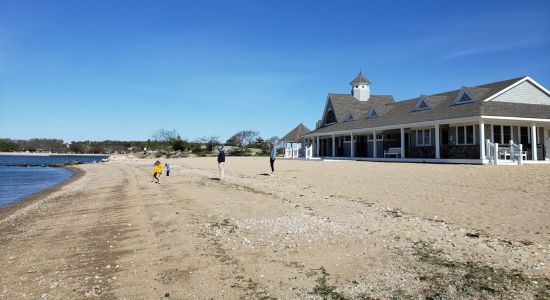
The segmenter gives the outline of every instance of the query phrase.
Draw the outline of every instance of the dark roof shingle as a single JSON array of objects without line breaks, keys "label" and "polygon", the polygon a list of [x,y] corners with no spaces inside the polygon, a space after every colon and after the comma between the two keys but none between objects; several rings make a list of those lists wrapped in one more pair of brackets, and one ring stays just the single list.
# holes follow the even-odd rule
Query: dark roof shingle
[{"label": "dark roof shingle", "polygon": [[[329,99],[332,103],[337,117],[337,123],[319,128],[309,133],[311,134],[338,131],[413,123],[485,115],[517,116],[521,117],[546,118],[550,117],[550,105],[525,104],[483,101],[525,77],[521,77],[503,81],[471,87],[463,87],[475,98],[474,102],[455,105],[454,100],[460,93],[460,89],[432,95],[426,96],[425,100],[431,109],[414,111],[418,98],[395,102],[392,96],[373,96],[367,101],[359,101],[351,95],[329,94]],[[371,106],[375,108],[380,117],[367,119],[366,114]],[[354,121],[344,122],[346,114],[351,111],[355,118]]]}]

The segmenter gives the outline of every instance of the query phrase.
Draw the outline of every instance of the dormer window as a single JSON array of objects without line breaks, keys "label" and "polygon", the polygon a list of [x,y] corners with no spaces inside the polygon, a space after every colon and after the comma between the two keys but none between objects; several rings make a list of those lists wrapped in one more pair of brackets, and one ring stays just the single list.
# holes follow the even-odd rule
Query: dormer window
[{"label": "dormer window", "polygon": [[455,99],[453,103],[454,104],[456,105],[461,104],[470,103],[474,102],[474,99],[466,89],[467,88],[463,87]]},{"label": "dormer window", "polygon": [[346,117],[345,121],[353,121],[354,119],[354,118],[351,112],[349,112]]},{"label": "dormer window", "polygon": [[413,110],[415,111],[426,110],[431,108],[426,101],[427,96],[421,95],[423,96],[420,96]]},{"label": "dormer window", "polygon": [[374,108],[370,108],[368,112],[367,111],[367,116],[368,120],[370,118],[380,117],[379,116],[375,109]]},{"label": "dormer window", "polygon": [[328,112],[327,110],[327,114],[325,120],[325,125],[326,125],[337,122],[336,121],[336,117],[334,112],[332,108],[329,108]]}]

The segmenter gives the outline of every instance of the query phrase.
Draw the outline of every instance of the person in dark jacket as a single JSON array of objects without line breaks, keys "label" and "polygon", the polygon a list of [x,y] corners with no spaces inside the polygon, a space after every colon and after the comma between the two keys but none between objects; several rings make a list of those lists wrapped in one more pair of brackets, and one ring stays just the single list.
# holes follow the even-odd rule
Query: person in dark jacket
[{"label": "person in dark jacket", "polygon": [[224,173],[225,157],[225,153],[223,147],[220,147],[217,161],[218,161],[218,166],[220,174],[220,180],[224,180]]}]

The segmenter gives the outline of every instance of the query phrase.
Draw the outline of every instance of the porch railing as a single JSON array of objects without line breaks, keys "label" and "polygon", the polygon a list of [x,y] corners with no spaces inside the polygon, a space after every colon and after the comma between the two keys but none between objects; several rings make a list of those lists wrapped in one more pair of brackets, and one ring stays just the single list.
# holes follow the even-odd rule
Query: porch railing
[{"label": "porch railing", "polygon": [[525,158],[526,154],[523,150],[523,145],[521,144],[514,144],[513,140],[510,140],[510,158],[513,162],[517,162],[519,166],[523,164],[523,159]]},{"label": "porch railing", "polygon": [[515,162],[519,165],[522,165],[524,160],[526,159],[526,151],[523,151],[523,144],[515,144],[511,139],[509,142],[509,146],[499,148],[499,143],[492,143],[488,138],[486,141],[486,155],[489,160],[489,164],[498,165],[500,161],[510,161]]},{"label": "porch railing", "polygon": [[304,158],[308,159],[312,158],[313,154],[313,146],[308,146],[307,148],[306,146],[306,151],[305,155],[306,157]]},{"label": "porch railing", "polygon": [[489,163],[495,165],[499,164],[498,163],[498,143],[492,143],[489,138],[486,141],[486,155],[489,160]]},{"label": "porch railing", "polygon": [[299,156],[299,149],[297,148],[288,148],[286,149],[285,150],[285,158],[298,158]]}]

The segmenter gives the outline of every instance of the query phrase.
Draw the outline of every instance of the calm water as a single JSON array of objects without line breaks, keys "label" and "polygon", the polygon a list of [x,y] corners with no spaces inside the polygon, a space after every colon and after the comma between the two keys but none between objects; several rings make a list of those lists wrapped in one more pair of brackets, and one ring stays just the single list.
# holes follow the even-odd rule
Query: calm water
[{"label": "calm water", "polygon": [[[103,159],[106,156],[35,156],[13,155],[0,155],[0,207],[13,203],[33,194],[50,188],[70,178],[74,172],[64,168],[40,167],[40,165],[44,165],[56,163],[62,163],[77,160],[86,163]],[[31,165],[31,167],[21,167],[22,164]]]}]

